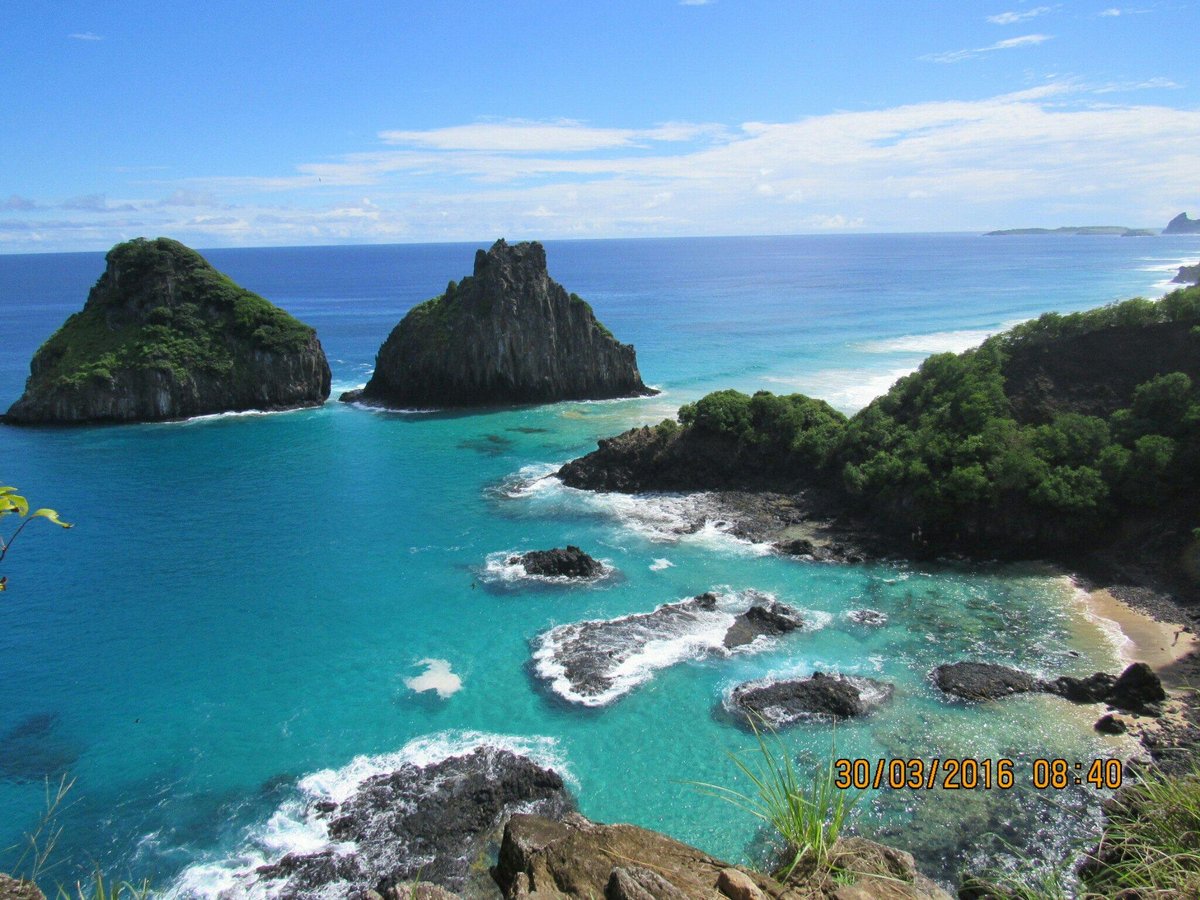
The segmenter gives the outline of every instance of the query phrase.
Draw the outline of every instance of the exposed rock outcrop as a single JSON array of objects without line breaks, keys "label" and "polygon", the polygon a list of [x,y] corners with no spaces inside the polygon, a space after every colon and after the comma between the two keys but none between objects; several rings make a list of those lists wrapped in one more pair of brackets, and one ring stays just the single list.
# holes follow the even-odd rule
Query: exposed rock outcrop
[{"label": "exposed rock outcrop", "polygon": [[249,409],[273,410],[319,405],[329,396],[331,372],[314,330],[215,270],[196,252],[171,239],[138,239],[114,246],[106,256],[107,268],[90,292],[83,310],[71,316],[34,356],[24,394],[9,410],[5,421],[17,424],[154,421]]},{"label": "exposed rock outcrop", "polygon": [[1197,264],[1180,266],[1177,274],[1172,280],[1173,283],[1184,284],[1200,284],[1200,263]]},{"label": "exposed rock outcrop", "polygon": [[353,852],[329,849],[307,854],[289,854],[278,861],[258,868],[257,873],[273,896],[303,900],[331,896],[362,897],[371,889],[386,897],[398,895],[395,886],[417,879],[461,892],[481,876],[489,846],[494,847],[508,816],[517,808],[559,818],[574,806],[559,775],[509,751],[485,747],[423,767],[407,764],[396,771],[368,778],[346,802],[322,804],[316,811],[327,821],[330,840],[353,844]]},{"label": "exposed rock outcrop", "polygon": [[508,558],[509,565],[520,564],[528,575],[550,578],[562,578],[585,579],[598,577],[604,573],[604,565],[576,546],[568,545],[565,549],[559,548],[548,550],[532,551]]},{"label": "exposed rock outcrop", "polygon": [[732,649],[749,644],[761,636],[778,636],[803,627],[803,617],[793,608],[772,599],[760,605],[753,605],[735,617],[734,621],[723,638],[723,646],[727,649]]},{"label": "exposed rock outcrop", "polygon": [[602,825],[574,815],[557,822],[537,816],[514,815],[507,824],[493,876],[508,900],[574,900],[578,898],[607,898],[611,900],[758,900],[770,897],[779,900],[809,900],[865,897],[880,900],[949,900],[949,895],[917,871],[912,855],[860,838],[843,838],[832,848],[830,861],[841,872],[836,880],[825,872],[811,878],[806,872],[783,884],[762,873],[739,868],[665,836],[630,825]]},{"label": "exposed rock outcrop", "polygon": [[764,722],[773,727],[786,727],[807,719],[821,718],[834,720],[863,716],[890,698],[895,690],[893,685],[872,679],[814,672],[810,678],[790,679],[763,683],[753,682],[737,686],[730,694],[728,707],[746,721],[757,726]]},{"label": "exposed rock outcrop", "polygon": [[939,666],[930,674],[934,684],[944,692],[964,699],[976,701],[996,699],[1014,694],[1036,692],[1054,694],[1075,703],[1104,703],[1114,708],[1128,712],[1157,715],[1160,703],[1167,698],[1161,680],[1145,662],[1130,664],[1119,676],[1100,672],[1082,678],[1062,676],[1050,681],[1042,680],[1015,668],[995,664],[974,662],[959,662]]},{"label": "exposed rock outcrop", "polygon": [[589,304],[549,278],[543,246],[533,241],[511,245],[500,239],[488,251],[478,250],[472,275],[448,286],[445,293],[410,310],[380,348],[373,377],[362,390],[345,393],[340,399],[400,408],[485,406],[641,396],[656,393],[645,386],[637,369],[634,347],[619,342],[595,317]]},{"label": "exposed rock outcrop", "polygon": [[1196,220],[1190,220],[1186,212],[1182,212],[1171,220],[1163,231],[1164,234],[1185,234],[1200,233],[1200,219]]}]

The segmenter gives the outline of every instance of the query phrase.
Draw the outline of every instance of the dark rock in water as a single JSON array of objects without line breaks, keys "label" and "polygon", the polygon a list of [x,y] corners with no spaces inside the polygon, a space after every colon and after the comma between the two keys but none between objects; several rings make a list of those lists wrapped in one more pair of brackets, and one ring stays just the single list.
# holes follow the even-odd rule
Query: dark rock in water
[{"label": "dark rock in water", "polygon": [[1200,220],[1191,220],[1188,216],[1186,212],[1182,212],[1171,220],[1163,231],[1164,234],[1187,234],[1200,233]]},{"label": "dark rock in water", "polygon": [[856,624],[877,627],[886,625],[888,621],[888,616],[884,612],[865,608],[863,609],[850,611],[846,616],[850,621]]},{"label": "dark rock in water", "polygon": [[645,386],[638,371],[634,347],[619,343],[595,317],[588,303],[563,289],[548,276],[544,247],[536,242],[511,245],[500,239],[487,252],[477,251],[473,274],[457,284],[452,281],[444,294],[412,308],[380,348],[374,373],[364,389],[343,394],[340,399],[401,408],[427,408],[499,405],[642,396],[656,393]]},{"label": "dark rock in water", "polygon": [[1193,265],[1186,265],[1179,267],[1177,275],[1172,280],[1173,283],[1184,284],[1200,284],[1200,263]]},{"label": "dark rock in water", "polygon": [[555,817],[565,814],[573,805],[558,774],[504,749],[479,748],[469,753],[423,767],[408,764],[393,772],[365,779],[353,796],[327,813],[330,839],[355,845],[350,854],[327,850],[310,854],[292,854],[256,870],[261,880],[285,882],[277,888],[279,897],[311,900],[337,890],[339,896],[351,896],[373,889],[385,894],[397,884],[417,879],[462,892],[490,844],[494,845],[508,816],[517,808]]},{"label": "dark rock in water", "polygon": [[314,330],[215,270],[196,252],[171,239],[138,239],[114,246],[106,256],[107,268],[90,292],[86,302],[35,354],[24,394],[10,409],[5,420],[15,424],[155,421],[242,410],[274,410],[321,405],[330,393],[331,372]]},{"label": "dark rock in water", "polygon": [[1039,689],[1049,693],[1054,693],[1076,703],[1102,703],[1109,694],[1117,680],[1116,676],[1106,673],[1097,672],[1085,678],[1076,678],[1068,676],[1060,677],[1051,682],[1039,682]]},{"label": "dark rock in water", "polygon": [[802,720],[817,717],[840,719],[863,716],[890,698],[895,690],[893,685],[871,679],[815,672],[810,678],[775,681],[763,684],[753,682],[736,687],[730,695],[729,704],[736,713],[755,726],[764,722],[773,727],[788,726]]},{"label": "dark rock in water", "polygon": [[1166,693],[1159,678],[1145,662],[1138,662],[1130,665],[1123,671],[1104,700],[1108,704],[1119,709],[1134,712],[1157,712],[1150,706],[1166,699]]},{"label": "dark rock in water", "polygon": [[604,568],[602,564],[576,546],[569,545],[564,549],[539,550],[508,558],[509,565],[520,563],[528,575],[545,577],[594,578],[604,573]]},{"label": "dark rock in water", "polygon": [[777,636],[803,627],[803,620],[799,612],[791,607],[770,599],[765,604],[752,606],[737,616],[725,635],[723,642],[725,649],[731,649],[751,643],[760,636]]},{"label": "dark rock in water", "polygon": [[1118,735],[1126,733],[1127,727],[1125,722],[1111,714],[1106,714],[1096,721],[1094,728],[1098,733],[1113,735]]},{"label": "dark rock in water", "polygon": [[937,687],[945,692],[964,699],[977,701],[996,699],[1014,694],[1034,691],[1037,685],[1033,676],[1016,669],[996,664],[973,662],[959,662],[938,666],[932,673],[933,680]]},{"label": "dark rock in water", "polygon": [[[624,663],[643,652],[648,643],[676,638],[686,639],[696,633],[710,631],[721,619],[716,595],[710,592],[684,601],[665,604],[648,613],[639,613],[608,620],[595,620],[559,626],[543,635],[535,655],[537,674],[555,683],[555,690],[567,700],[585,705],[601,705],[630,690],[640,682],[631,680],[618,685],[616,672]],[[565,687],[556,683],[564,679]]]}]

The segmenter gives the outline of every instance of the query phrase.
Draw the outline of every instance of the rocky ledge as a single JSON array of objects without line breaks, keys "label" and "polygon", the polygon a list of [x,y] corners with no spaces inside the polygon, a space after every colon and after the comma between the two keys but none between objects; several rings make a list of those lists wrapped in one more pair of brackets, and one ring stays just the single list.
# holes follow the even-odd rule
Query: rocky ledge
[{"label": "rocky ledge", "polygon": [[285,409],[321,405],[330,393],[331,371],[314,330],[212,268],[201,255],[170,238],[138,239],[114,246],[106,256],[107,268],[90,292],[83,309],[71,317],[34,355],[24,394],[9,410],[5,421],[18,424],[157,421],[233,411]]},{"label": "rocky ledge", "polygon": [[363,389],[344,393],[340,399],[396,408],[428,408],[502,405],[642,396],[657,393],[645,386],[638,371],[634,347],[619,342],[596,318],[589,304],[549,278],[543,246],[535,241],[510,245],[500,239],[487,251],[476,252],[473,275],[448,285],[445,293],[411,309],[379,349],[374,373]]},{"label": "rocky ledge", "polygon": [[604,565],[576,546],[569,545],[564,549],[558,548],[534,551],[512,556],[507,561],[509,565],[521,565],[528,576],[551,578],[592,579],[604,574]]}]

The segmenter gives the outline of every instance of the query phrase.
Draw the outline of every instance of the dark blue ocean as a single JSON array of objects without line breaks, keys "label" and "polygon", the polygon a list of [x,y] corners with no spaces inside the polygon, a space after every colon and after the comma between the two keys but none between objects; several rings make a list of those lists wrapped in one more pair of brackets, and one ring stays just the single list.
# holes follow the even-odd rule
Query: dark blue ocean
[{"label": "dark blue ocean", "polygon": [[[738,784],[730,754],[755,745],[719,713],[727,691],[746,680],[821,669],[895,682],[895,698],[871,717],[836,728],[812,723],[784,732],[783,741],[804,764],[828,756],[950,756],[1089,759],[1130,749],[1092,732],[1090,713],[1042,696],[972,708],[944,701],[926,680],[933,665],[966,657],[999,660],[1052,676],[1118,667],[1120,644],[1107,624],[1089,617],[1068,580],[1044,568],[822,564],[783,559],[725,533],[720,523],[681,533],[706,508],[704,497],[638,498],[582,494],[543,477],[605,436],[672,415],[678,406],[718,387],[811,393],[851,412],[933,351],[966,349],[989,333],[1047,310],[1077,310],[1136,295],[1159,296],[1177,266],[1200,256],[1200,237],[1004,237],[940,234],[547,242],[551,276],[586,299],[619,339],[635,344],[643,378],[664,392],[655,398],[455,414],[386,414],[335,403],[296,413],[218,416],[171,424],[68,429],[0,427],[0,480],[75,523],[71,531],[31,525],[2,564],[10,587],[0,598],[0,849],[21,843],[44,809],[46,779],[73,778],[48,888],[93,866],[195,897],[253,893],[243,872],[264,858],[325,845],[323,826],[304,812],[312,797],[342,797],[362,778],[406,760],[434,759],[481,742],[521,747],[564,770],[586,816],[653,827],[727,858],[753,860],[762,843],[755,822],[690,783]],[[316,327],[334,370],[334,394],[365,382],[380,343],[408,308],[470,272],[476,244],[210,250],[216,267]],[[855,827],[910,847],[932,871],[956,870],[953,845],[1008,826],[1011,834],[1037,834],[1035,856],[1082,834],[1099,798],[1085,789],[1050,798],[1030,790],[872,794]],[[32,353],[83,300],[104,266],[102,253],[0,256],[0,408],[19,397]],[[632,656],[603,705],[582,705],[555,675],[555,626],[640,612],[713,589],[722,612],[691,630],[657,636]],[[806,629],[729,656],[718,649],[724,621],[757,590],[804,610]],[[535,583],[504,562],[512,552],[570,543],[606,561],[612,575],[590,586]],[[845,613],[868,606],[890,615],[883,628],[856,626]]]}]

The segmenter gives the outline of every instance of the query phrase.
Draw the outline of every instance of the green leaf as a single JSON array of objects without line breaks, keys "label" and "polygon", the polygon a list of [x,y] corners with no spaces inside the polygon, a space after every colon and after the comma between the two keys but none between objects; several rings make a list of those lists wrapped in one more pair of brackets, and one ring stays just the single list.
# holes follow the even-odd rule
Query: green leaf
[{"label": "green leaf", "polygon": [[24,497],[6,490],[0,494],[0,513],[14,512],[23,517],[27,515],[29,511],[29,506],[28,501]]},{"label": "green leaf", "polygon": [[54,510],[46,508],[40,508],[32,513],[30,517],[42,517],[47,519],[54,524],[64,528],[69,528],[73,527],[73,523],[68,523],[61,520],[58,513]]}]

